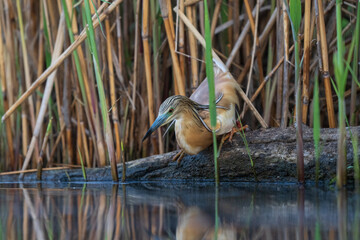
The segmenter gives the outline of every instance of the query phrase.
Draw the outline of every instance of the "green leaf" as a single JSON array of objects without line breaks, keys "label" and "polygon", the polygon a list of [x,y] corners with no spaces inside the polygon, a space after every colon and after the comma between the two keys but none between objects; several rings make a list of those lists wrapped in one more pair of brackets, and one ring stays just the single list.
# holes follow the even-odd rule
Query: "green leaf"
[{"label": "green leaf", "polygon": [[80,160],[82,171],[83,177],[85,181],[87,181],[87,177],[85,168],[81,152],[79,148],[78,147],[78,151],[80,159]]},{"label": "green leaf", "polygon": [[213,64],[212,51],[212,45],[211,36],[210,23],[208,7],[207,0],[204,0],[204,10],[205,36],[205,40],[206,44],[205,51],[206,71],[209,90],[209,106],[211,125],[213,137],[214,160],[215,170],[215,179],[217,184],[219,182],[218,165],[217,156],[216,135],[215,131],[217,118],[216,117],[215,89],[214,76]]},{"label": "green leaf", "polygon": [[301,1],[299,0],[290,0],[290,16],[293,23],[294,29],[295,30],[295,34],[299,34],[298,33],[300,27],[301,21]]}]

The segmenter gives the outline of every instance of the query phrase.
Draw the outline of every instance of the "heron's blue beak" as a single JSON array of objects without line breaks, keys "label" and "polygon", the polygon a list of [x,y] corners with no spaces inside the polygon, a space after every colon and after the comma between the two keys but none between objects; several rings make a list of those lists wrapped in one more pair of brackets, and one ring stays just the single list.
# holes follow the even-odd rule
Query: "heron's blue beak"
[{"label": "heron's blue beak", "polygon": [[158,128],[166,123],[166,121],[169,117],[169,115],[167,114],[161,114],[163,115],[159,115],[156,119],[152,125],[146,133],[142,140],[143,141],[147,138]]}]

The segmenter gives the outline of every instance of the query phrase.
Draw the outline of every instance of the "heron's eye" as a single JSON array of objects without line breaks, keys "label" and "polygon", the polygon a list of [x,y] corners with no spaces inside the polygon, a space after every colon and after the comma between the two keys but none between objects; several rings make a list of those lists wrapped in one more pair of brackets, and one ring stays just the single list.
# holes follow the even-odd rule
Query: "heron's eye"
[{"label": "heron's eye", "polygon": [[170,108],[168,112],[171,113],[173,113],[174,109],[172,108]]}]

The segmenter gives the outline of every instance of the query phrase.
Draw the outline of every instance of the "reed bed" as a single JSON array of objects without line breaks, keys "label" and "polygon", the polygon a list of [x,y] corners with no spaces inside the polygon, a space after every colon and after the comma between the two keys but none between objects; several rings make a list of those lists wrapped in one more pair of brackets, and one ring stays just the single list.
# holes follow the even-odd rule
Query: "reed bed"
[{"label": "reed bed", "polygon": [[[359,3],[355,0],[333,1],[314,0],[310,1],[278,0],[236,1],[229,0],[208,1],[208,7],[204,8],[204,1],[181,0],[177,1],[163,0],[124,1],[118,0],[108,2],[102,1],[41,0],[6,0],[0,2],[0,83],[0,115],[3,120],[0,124],[0,172],[11,171],[68,165],[82,165],[89,167],[112,166],[113,179],[117,180],[116,164],[145,156],[170,151],[178,148],[172,131],[163,137],[164,130],[159,130],[149,140],[142,143],[141,139],[155,118],[161,102],[171,95],[180,94],[189,96],[205,77],[205,49],[197,34],[210,36],[213,58],[224,65],[244,88],[242,122],[252,129],[263,127],[286,127],[299,122],[316,128],[339,127],[344,133],[346,118],[351,126],[359,126]],[[339,162],[344,165],[344,145],[339,144]],[[299,155],[301,156],[301,124],[297,124]],[[340,167],[338,182],[343,186],[344,167]],[[315,78],[317,71],[319,75],[318,93],[314,94]],[[298,162],[299,175],[303,174],[301,157]],[[47,127],[50,119],[52,123],[48,132]],[[354,163],[359,178],[358,164]],[[314,103],[319,104],[314,112]]]}]

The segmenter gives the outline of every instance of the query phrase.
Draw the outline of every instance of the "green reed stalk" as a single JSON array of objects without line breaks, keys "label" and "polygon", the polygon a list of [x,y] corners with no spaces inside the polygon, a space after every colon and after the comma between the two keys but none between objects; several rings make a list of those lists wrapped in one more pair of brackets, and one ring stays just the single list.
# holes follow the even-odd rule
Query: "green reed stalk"
[{"label": "green reed stalk", "polygon": [[[82,99],[84,106],[85,110],[85,112],[88,107],[88,100],[86,94],[84,79],[83,73],[82,72],[78,51],[76,48],[73,53],[73,57],[78,78]],[[72,28],[71,18],[70,17],[65,0],[61,0],[64,12],[66,25],[68,30],[71,45],[75,40],[74,35]],[[73,16],[72,12],[71,11],[71,16]],[[66,151],[69,152],[71,151]]]},{"label": "green reed stalk", "polygon": [[[336,93],[339,99],[342,98],[343,104],[342,102],[343,110],[339,105],[339,113],[341,109],[343,111],[344,125],[344,138],[345,140],[341,143],[345,145],[342,147],[344,154],[345,158],[343,166],[345,170],[343,170],[345,173],[343,177],[345,180],[345,184],[346,184],[346,145],[345,141],[346,139],[345,126],[345,122],[350,126],[352,119],[350,120],[350,124],[347,122],[345,108],[345,98],[346,82],[349,71],[352,75],[353,79],[352,85],[356,85],[356,84],[360,87],[359,81],[354,70],[357,70],[358,58],[357,54],[358,48],[354,47],[359,44],[359,36],[355,36],[352,40],[348,52],[347,60],[345,61],[342,57],[340,60],[342,59],[343,69],[343,73],[336,72],[342,68],[337,67],[338,62],[335,60],[339,60],[338,55],[334,55],[334,62],[335,70],[336,84],[332,82]],[[351,133],[350,131],[350,136],[352,140],[353,151],[354,159],[354,174],[355,184],[357,185],[359,184],[360,172],[358,158],[358,139],[357,132]],[[360,22],[357,22],[355,29],[355,34],[359,34],[359,26]],[[344,42],[341,40],[343,48],[339,48],[344,52],[341,54],[344,54],[345,48]],[[353,56],[354,52],[353,68],[350,67],[350,62]],[[341,32],[341,19],[339,27]],[[340,149],[341,150],[338,143],[338,153]],[[338,164],[338,167],[343,167],[340,165]],[[340,13],[339,13],[341,18],[341,11]],[[360,15],[359,11],[357,15]],[[340,131],[340,135],[342,134]],[[339,104],[340,106],[340,99]]]},{"label": "green reed stalk", "polygon": [[82,171],[83,177],[86,182],[87,180],[86,172],[85,168],[81,152],[79,148],[78,147],[78,151],[80,159],[80,160]]},{"label": "green reed stalk", "polygon": [[246,137],[243,127],[243,125],[240,119],[240,116],[238,119],[239,123],[240,121],[241,128],[240,135],[244,143],[246,150],[247,153],[249,157],[251,165],[251,169],[252,168],[255,180],[256,181],[258,181],[254,165],[254,162],[252,158],[250,150]]},{"label": "green reed stalk", "polygon": [[51,50],[50,46],[51,46],[50,42],[49,33],[49,29],[47,19],[45,16],[45,12],[43,9],[42,13],[43,17],[43,23],[44,27],[43,28],[45,40],[45,45],[44,49],[45,55],[45,59],[46,67],[49,67],[51,64]]},{"label": "green reed stalk", "polygon": [[319,174],[319,167],[320,147],[320,112],[319,93],[318,74],[316,71],[315,80],[313,106],[313,134],[315,153],[315,165],[316,185],[318,184]]},{"label": "green reed stalk", "polygon": [[92,52],[95,74],[100,102],[100,105],[105,133],[105,139],[108,150],[111,165],[111,169],[113,181],[118,181],[118,174],[116,164],[116,160],[114,146],[112,133],[110,123],[108,112],[108,108],[106,103],[106,99],[105,95],[104,88],[101,77],[101,71],[99,61],[96,44],[95,39],[95,35],[94,28],[92,24],[92,19],[90,9],[89,1],[85,0],[85,9],[86,19],[88,26],[89,33],[88,37],[89,39],[91,52]]},{"label": "green reed stalk", "polygon": [[[355,102],[356,100],[356,84],[358,83],[358,79],[355,79],[358,77],[359,65],[358,66],[359,58],[359,52],[360,24],[360,1],[358,1],[357,12],[357,17],[354,36],[355,40],[353,63],[352,67],[353,69],[353,77],[352,86],[355,90]],[[354,161],[354,175],[356,187],[359,188],[360,184],[360,172],[358,154],[358,139],[357,132],[356,132],[352,135],[354,135],[352,143],[354,152],[353,151]],[[354,114],[354,117],[351,118],[350,122],[356,123],[356,115],[352,112],[351,111],[351,116]]]},{"label": "green reed stalk", "polygon": [[209,106],[211,125],[213,137],[214,160],[215,168],[215,177],[216,183],[219,183],[219,168],[217,158],[217,152],[216,129],[216,124],[217,120],[216,115],[215,91],[214,74],[213,66],[212,49],[212,45],[211,34],[209,14],[207,0],[204,0],[204,11],[205,33],[205,37],[206,47],[205,52],[206,70],[207,78],[209,89]]},{"label": "green reed stalk", "polygon": [[[295,96],[296,108],[296,130],[297,152],[297,171],[298,179],[299,183],[304,183],[305,179],[304,178],[304,162],[303,145],[302,122],[302,115],[301,98],[300,65],[299,50],[300,38],[298,37],[298,33],[300,28],[301,20],[301,0],[290,0],[290,13],[289,13],[293,39],[295,47],[294,54],[295,52],[295,84],[296,92]],[[286,5],[288,3],[285,1]]]},{"label": "green reed stalk", "polygon": [[344,43],[342,38],[341,15],[341,0],[336,0],[336,19],[337,41],[337,47],[338,51],[334,55],[334,59],[333,57],[335,76],[336,80],[339,109],[338,115],[339,119],[339,131],[338,148],[337,171],[336,183],[339,188],[346,184],[346,143],[345,120],[345,97],[346,79],[347,77],[344,68]]}]

